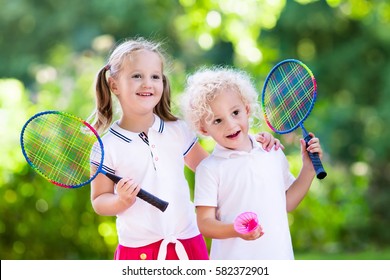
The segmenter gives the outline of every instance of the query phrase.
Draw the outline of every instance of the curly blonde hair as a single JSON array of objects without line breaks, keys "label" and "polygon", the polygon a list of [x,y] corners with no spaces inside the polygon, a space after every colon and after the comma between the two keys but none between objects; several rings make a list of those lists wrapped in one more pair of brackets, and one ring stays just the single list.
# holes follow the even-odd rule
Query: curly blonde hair
[{"label": "curly blonde hair", "polygon": [[243,71],[231,68],[219,66],[217,66],[210,68],[202,68],[193,74],[188,76],[186,86],[181,97],[181,107],[184,118],[195,131],[200,131],[201,121],[210,121],[213,116],[209,103],[218,95],[222,93],[224,89],[230,88],[236,90],[244,104],[250,108],[251,120],[252,122],[254,117],[259,118],[259,113],[258,94],[248,74]]}]

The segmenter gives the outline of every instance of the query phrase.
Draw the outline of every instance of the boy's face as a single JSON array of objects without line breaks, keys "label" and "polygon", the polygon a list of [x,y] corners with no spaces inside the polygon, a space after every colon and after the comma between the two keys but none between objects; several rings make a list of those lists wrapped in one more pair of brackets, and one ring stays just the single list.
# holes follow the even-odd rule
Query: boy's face
[{"label": "boy's face", "polygon": [[249,116],[249,107],[244,104],[236,90],[230,89],[225,89],[217,94],[215,98],[209,104],[213,114],[212,120],[202,120],[200,130],[205,135],[210,136],[220,145],[226,148],[236,150],[249,151],[253,148],[251,142],[248,136],[249,122],[248,120]]}]

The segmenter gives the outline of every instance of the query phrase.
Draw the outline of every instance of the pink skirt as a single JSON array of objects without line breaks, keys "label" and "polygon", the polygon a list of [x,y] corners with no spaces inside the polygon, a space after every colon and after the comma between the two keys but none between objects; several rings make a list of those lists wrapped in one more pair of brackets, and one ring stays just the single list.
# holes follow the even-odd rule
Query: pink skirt
[{"label": "pink skirt", "polygon": [[[115,252],[114,259],[117,260],[156,260],[159,252],[160,246],[163,240],[159,241],[145,246],[132,248],[133,247],[126,247],[119,244]],[[187,254],[189,260],[208,260],[209,258],[207,248],[204,240],[202,234],[189,239],[179,239],[183,246]],[[169,243],[167,246],[167,253],[165,259],[168,260],[179,260],[175,247],[175,243]]]}]

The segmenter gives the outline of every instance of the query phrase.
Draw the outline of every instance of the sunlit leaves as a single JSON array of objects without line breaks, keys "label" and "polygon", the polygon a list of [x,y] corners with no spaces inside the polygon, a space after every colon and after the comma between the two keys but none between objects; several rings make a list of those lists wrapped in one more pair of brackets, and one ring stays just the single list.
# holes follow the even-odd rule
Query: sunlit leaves
[{"label": "sunlit leaves", "polygon": [[[387,187],[390,181],[390,156],[389,143],[390,101],[389,97],[390,79],[389,49],[390,39],[390,2],[386,0],[369,1],[361,0],[329,0],[325,1],[305,0],[288,1],[282,0],[143,0],[87,1],[67,0],[36,1],[34,6],[29,0],[3,1],[0,13],[1,28],[0,101],[1,148],[0,159],[0,251],[2,259],[23,259],[94,258],[111,259],[117,243],[115,217],[103,217],[96,214],[91,207],[88,187],[72,191],[60,189],[49,184],[27,166],[19,146],[19,134],[24,122],[36,112],[49,109],[63,110],[85,118],[90,114],[94,105],[93,81],[98,70],[105,65],[109,50],[117,40],[139,35],[163,41],[172,57],[169,75],[172,87],[174,113],[178,113],[178,98],[188,72],[206,64],[231,64],[249,72],[254,77],[256,85],[260,90],[264,78],[276,61],[290,57],[301,59],[312,68],[318,83],[318,99],[312,114],[307,121],[307,127],[319,136],[325,152],[323,163],[329,174],[324,181],[315,180],[307,196],[297,210],[288,214],[295,250],[318,250],[333,252],[384,244],[390,240],[388,228],[390,195]],[[285,146],[293,173],[297,175],[300,169],[301,157],[298,142],[300,134],[298,130],[294,135],[278,136]],[[215,142],[201,138],[201,144],[210,152]],[[186,175],[193,186],[193,173],[186,169]]]},{"label": "sunlit leaves", "polygon": [[278,18],[284,6],[285,1],[267,1],[247,0],[243,1],[225,0],[220,1],[183,1],[183,7],[187,14],[176,18],[176,28],[180,31],[181,37],[185,40],[190,40],[195,37],[196,42],[203,50],[208,50],[220,40],[231,42],[234,48],[235,54],[234,60],[237,65],[244,66],[248,64],[260,63],[263,57],[260,44],[257,42],[262,29],[272,29],[276,24]]}]

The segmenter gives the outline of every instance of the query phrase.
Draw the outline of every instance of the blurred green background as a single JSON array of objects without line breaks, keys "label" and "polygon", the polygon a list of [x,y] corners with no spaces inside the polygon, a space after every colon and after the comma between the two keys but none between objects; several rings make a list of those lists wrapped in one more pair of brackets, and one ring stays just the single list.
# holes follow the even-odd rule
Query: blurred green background
[{"label": "blurred green background", "polygon": [[[19,144],[20,130],[29,117],[40,111],[53,109],[67,111],[85,119],[90,115],[94,106],[93,84],[97,71],[104,65],[109,52],[114,43],[128,37],[141,36],[162,42],[170,57],[170,76],[175,102],[182,91],[186,75],[201,65],[226,64],[241,68],[251,74],[260,90],[267,73],[276,62],[288,58],[299,58],[313,70],[318,83],[318,101],[305,127],[320,138],[325,153],[323,162],[329,176],[321,181],[315,180],[305,200],[289,217],[296,259],[390,259],[390,144],[390,109],[390,5],[389,1],[339,0],[318,1],[248,0],[131,0],[91,0],[87,1],[65,0],[0,0],[0,132],[0,259],[112,259],[116,244],[115,217],[99,217],[91,208],[89,186],[71,190],[58,188],[48,183],[33,171],[24,160]],[[294,174],[300,169],[300,154],[297,138],[301,136],[299,131],[287,136],[274,135],[284,143]],[[201,139],[204,146],[211,150],[212,145],[207,139]],[[186,169],[192,187],[193,174]],[[257,129],[270,131],[265,125]]]}]

